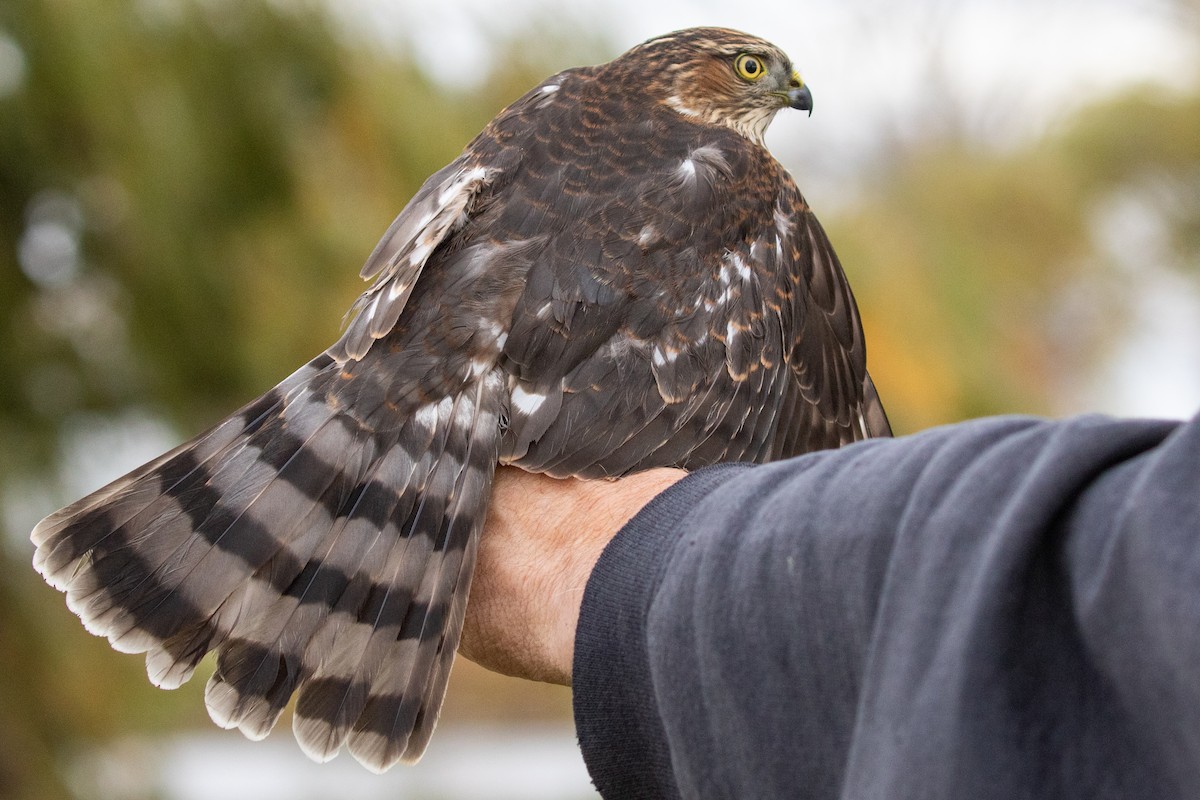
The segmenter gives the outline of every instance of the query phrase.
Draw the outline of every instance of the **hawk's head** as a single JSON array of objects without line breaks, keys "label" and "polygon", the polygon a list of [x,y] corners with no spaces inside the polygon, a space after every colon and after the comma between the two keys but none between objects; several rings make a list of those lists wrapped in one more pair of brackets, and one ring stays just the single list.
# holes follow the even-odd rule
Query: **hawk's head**
[{"label": "hawk's head", "polygon": [[710,124],[724,125],[761,144],[767,127],[778,110],[789,107],[812,112],[812,97],[785,53],[767,41],[738,31],[716,28],[691,28],[654,38],[630,50],[614,62],[647,80],[648,88],[656,98],[678,112]]}]

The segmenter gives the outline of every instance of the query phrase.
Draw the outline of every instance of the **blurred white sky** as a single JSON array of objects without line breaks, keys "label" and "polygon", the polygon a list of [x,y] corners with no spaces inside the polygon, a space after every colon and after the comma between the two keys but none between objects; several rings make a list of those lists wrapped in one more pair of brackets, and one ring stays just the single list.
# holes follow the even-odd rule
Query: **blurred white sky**
[{"label": "blurred white sky", "polygon": [[727,0],[593,0],[585,4],[551,0],[444,0],[438,3],[410,3],[393,0],[340,0],[332,4],[347,20],[385,42],[412,46],[437,68],[431,72],[456,83],[472,83],[485,74],[497,39],[561,27],[586,30],[612,43],[611,56],[653,35],[698,24],[738,28],[768,38],[788,51],[815,92],[817,113],[810,126],[798,118],[776,120],[777,142],[797,136],[869,145],[881,136],[920,123],[920,115],[948,102],[962,103],[982,128],[993,129],[998,138],[1034,132],[1057,113],[1125,84],[1150,80],[1168,82],[1192,79],[1197,52],[1195,34],[1169,17],[1167,0],[827,0],[758,0],[751,4]]},{"label": "blurred white sky", "polygon": [[262,742],[249,742],[234,731],[212,731],[161,738],[131,737],[82,754],[67,771],[81,798],[116,798],[134,800],[398,800],[600,800],[588,777],[571,725],[526,725],[480,726],[470,729],[441,726],[419,764],[397,767],[382,775],[372,774],[344,753],[329,763],[318,764],[307,759],[297,747],[286,724]]}]

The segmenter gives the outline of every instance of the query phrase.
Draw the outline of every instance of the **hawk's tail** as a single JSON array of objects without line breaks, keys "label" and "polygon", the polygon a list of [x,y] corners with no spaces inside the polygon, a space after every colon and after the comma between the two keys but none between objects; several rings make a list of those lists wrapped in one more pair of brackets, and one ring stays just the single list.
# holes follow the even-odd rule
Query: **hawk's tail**
[{"label": "hawk's tail", "polygon": [[173,688],[188,680],[206,652],[217,652],[216,668],[205,691],[209,713],[218,724],[260,739],[270,731],[293,693],[298,693],[293,729],[304,751],[316,760],[331,759],[345,742],[360,762],[375,770],[420,757],[437,718],[462,624],[476,547],[497,455],[498,385],[486,377],[459,395],[426,406],[386,431],[368,430],[317,389],[341,368],[324,355],[213,429],[40,522],[33,532],[35,566],[52,585],[66,593],[68,605],[94,634],[106,636],[118,651],[145,652],[149,677],[158,687]]}]

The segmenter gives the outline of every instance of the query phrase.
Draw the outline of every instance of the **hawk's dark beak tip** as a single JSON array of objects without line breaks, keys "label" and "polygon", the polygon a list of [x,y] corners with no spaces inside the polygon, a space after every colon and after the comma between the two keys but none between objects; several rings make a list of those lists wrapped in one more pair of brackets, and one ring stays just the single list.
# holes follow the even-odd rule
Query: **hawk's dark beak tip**
[{"label": "hawk's dark beak tip", "polygon": [[789,107],[799,110],[807,111],[811,118],[813,107],[813,98],[808,86],[801,86],[791,88],[788,93]]}]

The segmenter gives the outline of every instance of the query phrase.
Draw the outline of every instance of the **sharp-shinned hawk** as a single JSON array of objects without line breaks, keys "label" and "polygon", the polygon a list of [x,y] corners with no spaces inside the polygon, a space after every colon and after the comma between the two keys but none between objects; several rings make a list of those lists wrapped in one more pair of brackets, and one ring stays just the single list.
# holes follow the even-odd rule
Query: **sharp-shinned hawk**
[{"label": "sharp-shinned hawk", "polygon": [[295,693],[294,732],[306,754],[326,761],[344,745],[376,771],[421,756],[436,720],[460,633],[479,535],[497,463],[558,476],[606,477],[664,465],[691,468],[731,460],[761,462],[891,433],[866,366],[859,314],[836,255],[789,174],[766,150],[762,136],[777,110],[811,110],[813,98],[782,51],[762,40],[733,30],[684,30],[647,41],[605,65],[566,70],[546,80],[497,115],[456,160],[430,177],[387,231],[362,270],[374,282],[358,301],[342,339],[268,392],[207,432],[42,521],[34,531],[35,565],[91,630],[123,652],[146,652],[148,675],[160,687],[186,682],[205,653],[218,654],[205,699],[214,721],[257,739],[267,734]]}]

